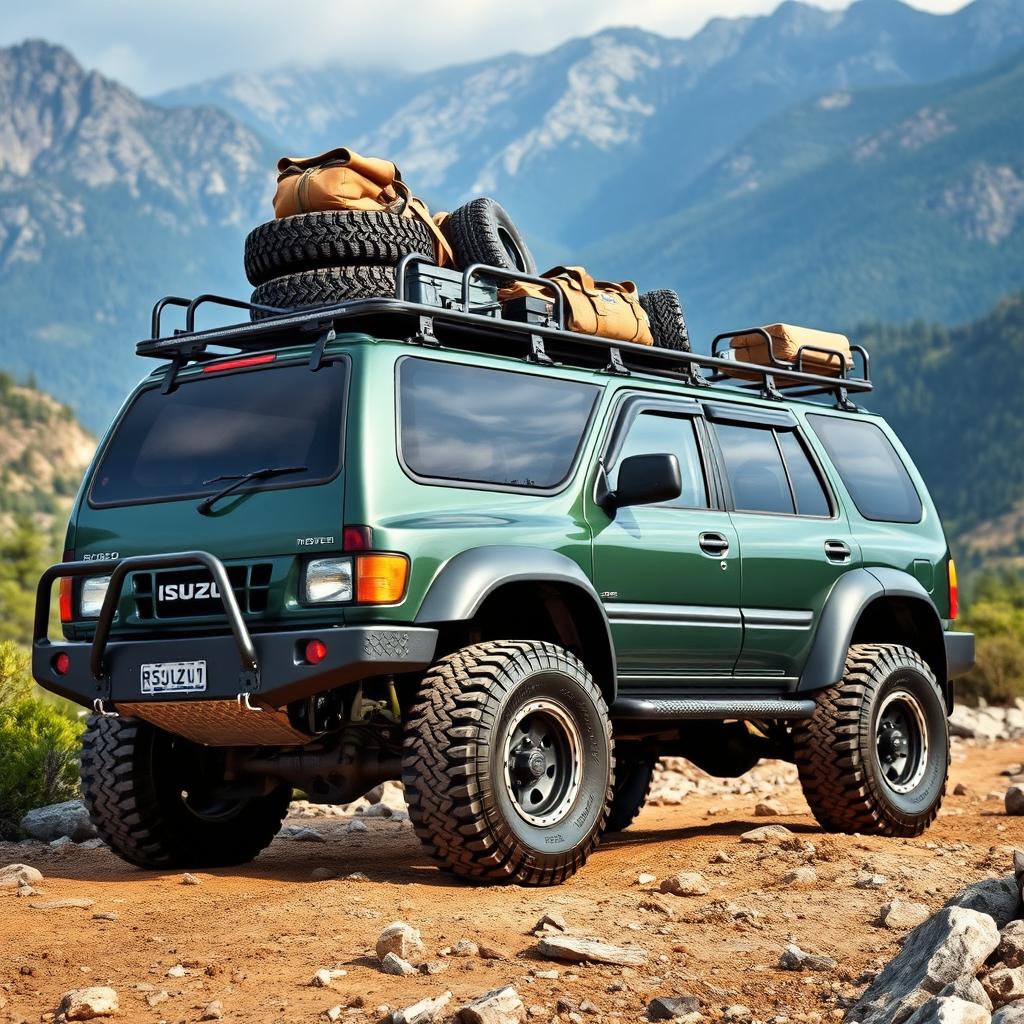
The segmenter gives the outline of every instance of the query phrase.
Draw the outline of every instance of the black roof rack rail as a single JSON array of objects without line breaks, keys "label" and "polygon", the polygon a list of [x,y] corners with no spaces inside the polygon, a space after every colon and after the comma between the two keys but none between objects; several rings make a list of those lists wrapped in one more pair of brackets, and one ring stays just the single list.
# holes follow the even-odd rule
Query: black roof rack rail
[{"label": "black roof rack rail", "polygon": [[[802,347],[792,363],[777,359],[770,333],[761,327],[725,332],[713,338],[710,355],[642,345],[566,330],[565,297],[549,280],[476,263],[462,271],[461,301],[444,307],[409,301],[407,283],[411,267],[431,261],[419,254],[409,254],[396,268],[396,296],[359,299],[303,309],[283,309],[207,293],[194,299],[167,295],[153,306],[150,337],[136,344],[136,354],[173,362],[164,387],[168,391],[178,370],[188,364],[220,357],[209,348],[249,352],[297,344],[296,333],[324,335],[328,331],[363,332],[404,339],[409,343],[507,353],[520,345],[525,358],[542,363],[558,362],[620,374],[639,373],[668,377],[684,384],[709,385],[727,382],[731,387],[759,390],[764,397],[777,398],[832,394],[839,408],[855,410],[849,395],[872,391],[869,356],[862,345],[850,345],[855,357],[859,357],[861,372],[854,375],[839,355],[809,346]],[[542,323],[502,317],[500,304],[474,305],[471,301],[472,280],[481,276],[497,281],[528,281],[551,289],[553,314]],[[761,334],[767,341],[768,364],[739,361],[719,351],[723,341],[746,334]],[[248,310],[254,319],[226,326],[195,330],[196,309],[205,304]],[[185,309],[185,327],[163,336],[161,316],[168,305]],[[835,375],[806,370],[805,356],[813,353],[839,361]]]}]

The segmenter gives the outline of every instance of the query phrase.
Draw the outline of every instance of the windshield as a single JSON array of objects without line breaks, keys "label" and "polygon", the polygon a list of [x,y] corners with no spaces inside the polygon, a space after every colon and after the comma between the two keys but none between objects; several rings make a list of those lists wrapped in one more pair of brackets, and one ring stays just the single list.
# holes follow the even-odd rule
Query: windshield
[{"label": "windshield", "polygon": [[223,489],[225,476],[241,476],[266,467],[302,467],[301,471],[274,480],[257,480],[238,488],[239,493],[322,482],[332,478],[339,468],[347,365],[339,360],[312,373],[306,364],[201,376],[182,382],[170,394],[161,394],[158,386],[142,391],[124,414],[103,453],[93,479],[89,500],[94,507],[201,496]]}]

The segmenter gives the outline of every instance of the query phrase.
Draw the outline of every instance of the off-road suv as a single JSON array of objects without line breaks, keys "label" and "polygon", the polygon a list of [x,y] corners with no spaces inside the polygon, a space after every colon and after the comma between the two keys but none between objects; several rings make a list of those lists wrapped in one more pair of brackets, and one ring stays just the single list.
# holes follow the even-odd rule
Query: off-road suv
[{"label": "off-road suv", "polygon": [[[553,885],[574,874],[607,830],[626,829],[644,803],[657,757],[680,754],[716,776],[738,776],[766,756],[795,761],[810,808],[826,830],[914,837],[935,819],[947,778],[952,679],[973,664],[973,636],[949,630],[956,613],[956,577],[936,511],[911,460],[887,424],[850,401],[871,387],[867,368],[833,377],[723,357],[630,345],[572,333],[534,304],[504,311],[472,269],[454,289],[416,262],[399,267],[399,295],[289,313],[255,308],[255,321],[197,331],[197,301],[162,300],[138,352],[162,362],[134,391],[100,445],[72,513],[64,562],[46,571],[39,588],[32,667],[40,685],[92,709],[82,751],[83,794],[103,838],[128,862],[147,867],[232,865],[254,858],[277,832],[294,788],[316,801],[349,802],[385,780],[401,779],[417,833],[442,866],[474,879]],[[161,337],[167,302],[188,305],[185,330]],[[63,641],[47,638],[52,584],[59,580]]]}]

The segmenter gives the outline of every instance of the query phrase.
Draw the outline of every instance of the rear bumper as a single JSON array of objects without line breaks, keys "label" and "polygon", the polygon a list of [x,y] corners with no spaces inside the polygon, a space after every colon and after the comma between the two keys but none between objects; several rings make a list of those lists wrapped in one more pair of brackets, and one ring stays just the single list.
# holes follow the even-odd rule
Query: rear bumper
[{"label": "rear bumper", "polygon": [[944,638],[948,679],[952,679],[964,674],[975,666],[975,637],[973,633],[961,632],[944,632]]},{"label": "rear bumper", "polygon": [[[387,625],[317,628],[311,630],[250,634],[238,608],[219,560],[205,552],[187,552],[125,559],[116,563],[81,562],[56,565],[44,572],[37,594],[36,623],[32,655],[33,676],[41,687],[88,707],[119,703],[248,699],[253,703],[275,707],[371,676],[420,671],[432,664],[437,640],[437,629]],[[110,640],[110,633],[117,596],[127,573],[151,565],[204,565],[220,583],[231,633],[223,636],[179,637],[164,639]],[[51,586],[56,578],[95,573],[110,570],[114,576],[98,620],[93,642],[51,642],[47,635]],[[169,690],[142,694],[142,664],[206,661],[206,687],[203,691]],[[306,664],[303,654],[307,642],[321,639],[328,651],[317,665]],[[63,672],[57,671],[58,656],[68,656]]]}]

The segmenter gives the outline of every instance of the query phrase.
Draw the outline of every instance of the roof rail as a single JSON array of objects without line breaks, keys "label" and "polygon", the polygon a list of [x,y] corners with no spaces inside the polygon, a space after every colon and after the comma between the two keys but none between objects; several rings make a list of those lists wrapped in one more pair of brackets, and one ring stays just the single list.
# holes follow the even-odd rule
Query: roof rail
[{"label": "roof rail", "polygon": [[[505,353],[521,348],[525,358],[542,364],[560,363],[594,368],[617,374],[641,373],[671,378],[680,383],[702,386],[726,383],[735,388],[755,389],[769,399],[832,394],[839,408],[855,410],[849,395],[872,391],[869,354],[861,345],[851,345],[851,352],[860,359],[860,374],[853,374],[838,354],[803,346],[792,363],[777,359],[770,333],[761,327],[722,333],[713,338],[710,355],[635,344],[566,330],[566,308],[563,293],[549,280],[483,264],[472,264],[461,273],[461,300],[442,307],[408,300],[408,279],[420,264],[433,265],[421,254],[409,254],[396,267],[396,296],[369,298],[301,309],[283,309],[206,293],[193,298],[166,296],[153,305],[150,337],[136,344],[137,355],[173,361],[171,378],[186,364],[220,357],[222,350],[251,352],[297,344],[296,333],[321,337],[331,330],[376,333],[405,338],[408,343]],[[548,288],[552,294],[552,314],[528,321],[506,317],[500,303],[472,304],[472,285],[476,277],[495,281],[528,281]],[[767,365],[736,360],[721,352],[723,342],[744,334],[761,334],[767,341]],[[204,330],[195,329],[196,311],[205,304],[249,311],[251,320]],[[169,305],[185,309],[185,327],[163,336],[162,315]],[[835,374],[806,370],[805,357],[815,352],[838,360]]]}]

